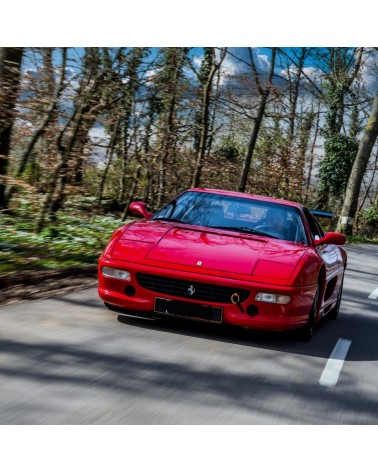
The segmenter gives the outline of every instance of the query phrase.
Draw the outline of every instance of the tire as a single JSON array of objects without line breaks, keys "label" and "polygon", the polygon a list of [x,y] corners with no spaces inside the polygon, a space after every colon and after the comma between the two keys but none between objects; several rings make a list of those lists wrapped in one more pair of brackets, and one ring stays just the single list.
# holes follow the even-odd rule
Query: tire
[{"label": "tire", "polygon": [[342,280],[339,292],[337,297],[337,301],[335,307],[330,310],[327,315],[327,318],[331,320],[336,320],[339,314],[342,296],[343,286],[344,278],[344,274],[343,272]]},{"label": "tire", "polygon": [[297,333],[297,338],[301,341],[305,342],[309,342],[312,338],[315,320],[315,316],[317,312],[319,300],[320,287],[318,286],[311,309],[310,310],[309,316],[305,326],[304,327],[299,329]]}]

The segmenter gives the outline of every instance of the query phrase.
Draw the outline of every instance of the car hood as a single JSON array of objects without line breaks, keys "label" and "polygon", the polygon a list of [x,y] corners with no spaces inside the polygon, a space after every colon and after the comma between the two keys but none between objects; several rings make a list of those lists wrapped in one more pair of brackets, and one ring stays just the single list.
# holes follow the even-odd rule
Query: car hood
[{"label": "car hood", "polygon": [[252,276],[257,279],[269,279],[284,281],[290,277],[306,249],[299,245],[269,238],[264,238],[218,230],[196,228],[151,221],[145,221],[136,223],[128,227],[121,237],[111,253],[111,257],[123,261],[147,263],[155,266],[162,265],[185,270],[190,267],[195,272],[213,271]]},{"label": "car hood", "polygon": [[257,258],[266,243],[255,240],[243,238],[228,234],[222,234],[206,231],[181,228],[171,228],[148,253],[148,259],[161,262],[178,263],[194,267],[245,274],[251,274]]}]

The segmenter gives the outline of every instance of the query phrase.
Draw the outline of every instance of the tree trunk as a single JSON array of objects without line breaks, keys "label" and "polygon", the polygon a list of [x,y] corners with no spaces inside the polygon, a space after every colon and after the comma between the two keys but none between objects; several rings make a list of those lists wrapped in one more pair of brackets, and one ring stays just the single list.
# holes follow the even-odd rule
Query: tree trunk
[{"label": "tree trunk", "polygon": [[[270,68],[268,80],[265,90],[261,90],[260,98],[257,115],[253,126],[251,135],[246,156],[245,157],[243,168],[241,176],[239,183],[238,192],[245,192],[247,181],[248,176],[253,156],[254,151],[258,136],[261,124],[263,120],[266,105],[269,94],[271,89],[273,73],[274,69],[276,52],[276,48],[273,48]],[[257,88],[260,88],[259,83]]]},{"label": "tree trunk", "polygon": [[[15,178],[19,179],[24,172],[30,156],[40,138],[49,124],[55,110],[56,110],[59,99],[63,90],[66,71],[67,48],[62,48],[62,62],[60,78],[50,104],[43,115],[40,123],[33,135],[27,147],[21,157],[17,168]],[[10,186],[6,192],[7,204],[9,202],[15,189],[15,186]]]},{"label": "tree trunk", "polygon": [[298,101],[299,93],[300,82],[304,65],[304,63],[307,51],[307,48],[302,48],[301,55],[298,64],[295,76],[294,89],[291,95],[290,100],[289,123],[289,142],[291,148],[294,137],[295,125],[296,109]]},{"label": "tree trunk", "polygon": [[[68,162],[81,122],[84,112],[88,112],[87,105],[79,101],[70,119],[60,132],[57,138],[57,148],[59,156],[59,161],[52,173],[44,200],[39,218],[37,222],[36,232],[38,233],[43,229],[47,213],[54,219],[56,213],[61,207],[65,198],[64,190],[68,179],[67,175],[68,167]],[[104,105],[101,102],[89,110],[94,113],[97,107],[101,107]],[[66,138],[66,132],[71,125],[71,129]],[[64,144],[62,142],[66,140]]]},{"label": "tree trunk", "polygon": [[359,195],[363,177],[375,142],[378,134],[378,92],[374,99],[371,113],[358,149],[357,155],[352,168],[347,187],[343,206],[336,230],[342,232],[348,235],[352,235],[354,222],[356,215],[358,204]]},{"label": "tree trunk", "polygon": [[18,94],[18,90],[20,81],[20,72],[23,50],[23,48],[6,48],[0,48],[0,208],[7,208],[7,203],[5,194],[6,186],[6,181],[8,170],[8,162],[10,150],[10,145],[11,133],[14,121],[14,110]]},{"label": "tree trunk", "polygon": [[[295,199],[301,200],[303,196],[305,178],[306,156],[310,147],[311,147],[312,143],[310,143],[311,137],[311,133],[316,117],[314,112],[312,111],[303,114],[298,125],[298,141],[297,155],[293,154],[292,155],[290,163],[290,169],[292,169],[293,177],[297,178],[299,184],[294,193]],[[286,190],[290,191],[290,183]],[[289,183],[290,181],[290,175],[289,177]]]},{"label": "tree trunk", "polygon": [[226,48],[222,53],[221,59],[218,63],[214,63],[212,66],[206,82],[203,89],[202,104],[201,129],[199,146],[194,173],[192,181],[192,187],[198,187],[200,183],[201,173],[202,173],[203,161],[205,154],[206,148],[206,144],[208,139],[209,117],[210,101],[210,97],[212,86],[213,79],[216,72],[220,67],[224,59],[226,52]]},{"label": "tree trunk", "polygon": [[81,163],[75,165],[72,161],[74,155],[78,161],[82,159],[82,154],[83,144],[86,140],[91,124],[95,122],[96,117],[100,110],[104,108],[104,101],[97,98],[96,93],[99,90],[101,81],[105,74],[105,69],[99,69],[99,65],[97,61],[97,56],[90,50],[87,56],[91,59],[87,65],[84,77],[79,89],[76,105],[72,115],[70,119],[60,132],[57,139],[57,148],[59,157],[59,161],[50,183],[50,190],[46,199],[46,205],[48,200],[50,201],[48,212],[51,219],[55,219],[57,211],[62,207],[67,195],[65,189],[66,185],[71,181],[73,172],[78,172]]},{"label": "tree trunk", "polygon": [[184,53],[174,48],[168,53],[167,64],[164,69],[169,79],[165,78],[166,91],[164,92],[166,104],[165,105],[165,118],[163,121],[164,131],[163,129],[162,150],[158,172],[157,206],[159,207],[164,203],[166,185],[168,161],[170,156],[174,150],[175,135],[177,131],[176,126],[176,117],[178,97],[180,92],[179,87],[180,80],[184,63]]},{"label": "tree trunk", "polygon": [[65,192],[65,187],[69,180],[68,175],[69,159],[78,134],[79,132],[84,113],[84,108],[88,108],[79,104],[77,113],[74,114],[76,118],[74,122],[73,127],[67,139],[67,141],[63,146],[63,136],[61,133],[58,139],[58,151],[60,159],[56,169],[57,171],[54,175],[51,185],[51,198],[49,210],[49,215],[51,219],[55,219],[57,211],[61,208],[66,197]]},{"label": "tree trunk", "polygon": [[260,100],[257,114],[252,131],[248,147],[247,153],[245,158],[242,172],[239,184],[238,191],[241,192],[245,192],[247,181],[248,176],[256,143],[263,118],[264,116],[267,99],[267,95],[265,94],[260,97]]},{"label": "tree trunk", "polygon": [[306,183],[305,203],[306,205],[309,197],[309,192],[311,181],[314,164],[315,153],[315,149],[318,138],[320,123],[320,106],[319,109],[317,113],[317,120],[316,122],[314,135],[311,147],[309,161],[309,165]]},{"label": "tree trunk", "polygon": [[136,47],[132,49],[126,62],[127,68],[127,74],[128,80],[124,87],[125,87],[125,95],[122,104],[122,120],[121,124],[122,134],[122,148],[121,173],[119,182],[118,201],[120,204],[124,204],[125,197],[127,200],[127,189],[126,185],[128,174],[131,142],[132,142],[133,131],[132,126],[135,130],[135,108],[140,84],[138,75],[140,66],[142,65],[145,51],[145,48]]},{"label": "tree trunk", "polygon": [[124,210],[122,214],[121,219],[123,221],[125,220],[128,213],[128,210],[134,195],[136,187],[139,181],[140,173],[141,169],[141,165],[139,164],[136,170],[131,188],[128,197],[127,202],[124,208]]},{"label": "tree trunk", "polygon": [[100,183],[98,189],[96,203],[99,207],[103,196],[104,189],[107,176],[112,160],[114,150],[121,120],[119,117],[115,125],[106,155],[105,160],[105,164],[104,171],[101,177]]}]

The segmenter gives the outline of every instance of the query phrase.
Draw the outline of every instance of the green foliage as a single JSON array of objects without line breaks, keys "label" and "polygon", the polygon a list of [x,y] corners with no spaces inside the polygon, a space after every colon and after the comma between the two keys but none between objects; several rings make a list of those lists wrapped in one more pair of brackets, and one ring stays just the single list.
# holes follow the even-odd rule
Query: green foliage
[{"label": "green foliage", "polygon": [[368,243],[371,244],[378,244],[378,237],[370,237],[362,235],[358,235],[354,236],[347,236],[347,244],[359,244],[357,243],[364,244]]},{"label": "green foliage", "polygon": [[235,160],[236,161],[239,157],[244,156],[247,151],[247,144],[245,136],[241,133],[235,133],[231,136],[225,136],[221,137],[218,143],[214,148],[213,155],[231,160],[231,161]]},{"label": "green foliage", "polygon": [[360,221],[359,233],[365,237],[374,238],[378,241],[378,205],[374,205],[368,208],[363,211],[361,216]]},{"label": "green foliage", "polygon": [[340,197],[345,190],[348,182],[349,177],[358,148],[358,140],[354,137],[339,134],[327,136],[324,144],[325,156],[319,166],[319,179],[320,177],[319,191],[328,193],[335,197]]},{"label": "green foliage", "polygon": [[[73,260],[93,260],[101,248],[100,235],[112,226],[100,223],[99,231],[91,231],[98,224],[91,214],[121,214],[133,188],[132,200],[143,199],[153,208],[189,186],[192,180],[200,145],[205,86],[213,67],[220,59],[218,47],[119,48],[70,48],[25,48],[35,68],[23,75],[12,136],[8,175],[14,182],[14,191],[7,210],[18,216],[7,222],[0,246],[6,255],[1,260],[4,267],[17,256],[23,265],[31,253],[30,264],[71,264]],[[254,150],[248,178],[247,191],[302,201],[314,207],[323,206],[338,212],[357,147],[357,137],[366,123],[365,109],[367,102],[363,81],[353,80],[357,57],[352,48],[308,48],[302,56],[310,61],[300,65],[299,49],[277,51],[290,74],[284,88],[277,81],[272,88]],[[207,139],[201,171],[201,185],[237,190],[258,107],[259,95],[252,71],[238,66],[236,54],[227,58],[236,65],[221,77],[215,74],[209,99]],[[54,108],[43,132],[36,142],[22,175],[17,175],[18,165],[40,124],[45,122],[46,113],[54,103]],[[61,208],[55,215],[43,214],[45,221],[52,215],[56,219],[37,236],[33,233],[51,190],[53,210]],[[314,89],[304,78],[297,84],[294,73],[310,63],[322,73]],[[318,157],[326,154],[320,168],[320,189],[325,197],[321,203],[313,183],[313,173]],[[53,93],[59,77],[65,77],[60,96],[54,99]],[[142,171],[134,189],[135,170],[140,164]],[[324,148],[319,139],[319,122],[323,127]],[[67,51],[67,64],[63,59],[63,49]],[[63,148],[67,154],[63,165]],[[101,203],[96,197],[101,190]],[[360,220],[365,227],[371,223]]]},{"label": "green foliage", "polygon": [[371,206],[373,207],[366,208],[363,212],[361,219],[363,221],[370,224],[374,224],[378,225],[378,206]]},{"label": "green foliage", "polygon": [[92,217],[60,215],[60,223],[46,228],[38,235],[34,234],[35,224],[33,220],[19,217],[0,215],[0,223],[3,229],[0,235],[0,274],[14,273],[20,270],[29,269],[63,268],[76,265],[96,263],[100,254],[104,248],[114,230],[126,223],[111,216],[96,216]]},{"label": "green foliage", "polygon": [[232,160],[237,158],[240,154],[239,150],[236,146],[232,144],[227,144],[229,145],[224,145],[218,148],[214,153],[215,156],[220,157],[221,157]]},{"label": "green foliage", "polygon": [[334,136],[338,134],[341,126],[343,117],[341,113],[343,103],[345,94],[344,85],[343,83],[337,83],[327,82],[324,87],[326,92],[326,102],[328,106],[328,111],[326,117],[326,123],[324,133],[326,137],[330,137]]},{"label": "green foliage", "polygon": [[[355,64],[355,58],[349,54],[348,48],[329,48],[326,57],[326,62],[329,67],[329,71],[323,83],[324,100],[327,106],[327,112],[323,131],[324,141],[324,157],[319,167],[319,202],[323,208],[330,196],[340,201],[346,188],[352,166],[358,150],[358,141],[356,137],[358,130],[358,110],[356,106],[356,98],[351,87]],[[345,104],[348,97],[353,99],[354,105],[350,118],[350,125],[349,136],[341,134],[345,121]]]},{"label": "green foliage", "polygon": [[215,55],[215,48],[211,47],[204,47],[204,55],[199,74],[199,79],[202,85],[204,85],[207,81],[212,67],[214,63]]}]

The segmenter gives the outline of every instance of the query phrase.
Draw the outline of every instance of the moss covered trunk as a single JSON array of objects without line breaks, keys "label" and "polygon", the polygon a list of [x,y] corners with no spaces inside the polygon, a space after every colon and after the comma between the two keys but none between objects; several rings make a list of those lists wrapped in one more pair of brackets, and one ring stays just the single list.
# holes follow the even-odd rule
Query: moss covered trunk
[{"label": "moss covered trunk", "polygon": [[375,142],[378,134],[378,92],[374,99],[371,113],[363,136],[359,145],[358,152],[351,171],[346,191],[344,203],[338,223],[337,230],[351,236],[352,232],[357,210],[360,191],[363,177]]}]

